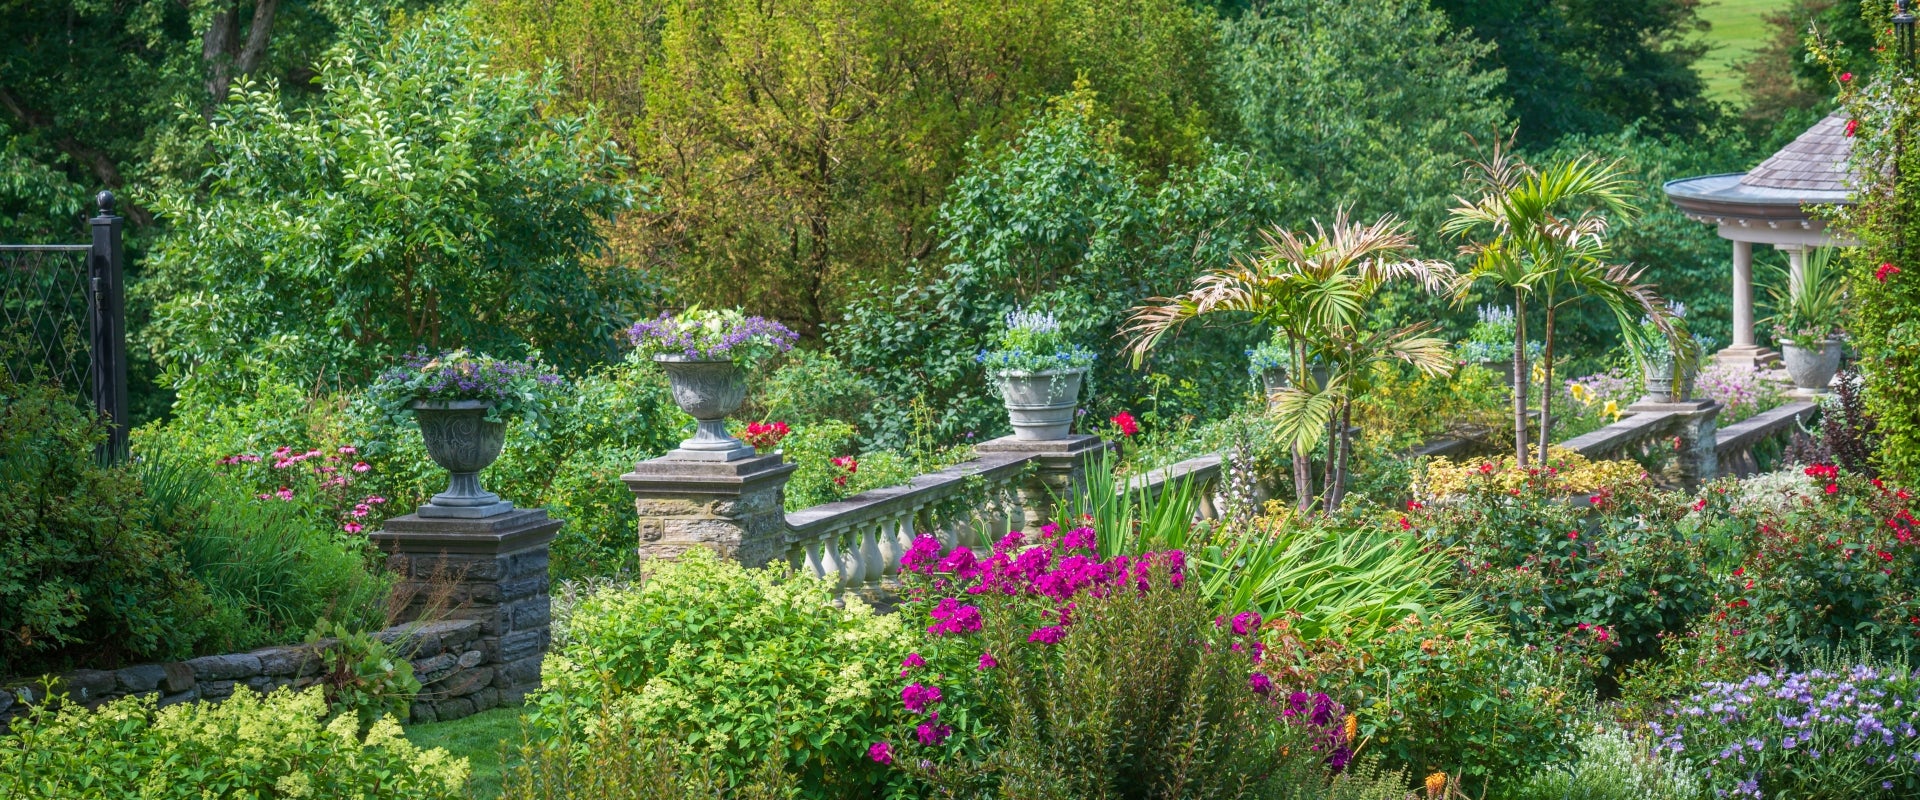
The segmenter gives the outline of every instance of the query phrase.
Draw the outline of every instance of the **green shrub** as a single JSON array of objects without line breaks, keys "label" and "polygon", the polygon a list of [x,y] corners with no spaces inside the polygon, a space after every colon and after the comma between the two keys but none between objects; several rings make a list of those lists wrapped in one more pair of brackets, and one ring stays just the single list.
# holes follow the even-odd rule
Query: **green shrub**
[{"label": "green shrub", "polygon": [[1578,759],[1570,764],[1536,767],[1522,783],[1505,795],[1506,800],[1696,800],[1706,795],[1704,784],[1685,765],[1671,760],[1654,751],[1650,742],[1639,741],[1621,730],[1601,729],[1585,735],[1577,741]]},{"label": "green shrub", "polygon": [[796,782],[784,767],[785,760],[777,747],[764,757],[742,783],[735,784],[716,767],[711,757],[699,759],[690,765],[674,745],[675,733],[641,726],[634,718],[603,706],[579,727],[567,726],[549,735],[527,735],[509,754],[511,763],[504,776],[502,796],[521,800],[784,800],[797,794]]},{"label": "green shrub", "polygon": [[145,800],[220,798],[377,798],[381,800],[452,800],[463,797],[469,765],[439,749],[422,751],[407,742],[391,718],[380,719],[363,738],[353,715],[329,716],[319,689],[297,692],[283,689],[264,696],[243,688],[222,703],[187,703],[156,710],[153,697],[128,697],[92,710],[73,704],[52,711],[43,706],[14,721],[11,734],[0,738],[0,796],[22,800],[68,800],[72,798],[141,798]]},{"label": "green shrub", "polygon": [[897,617],[875,615],[855,598],[836,608],[825,582],[796,576],[783,566],[751,571],[697,548],[673,562],[652,565],[653,572],[632,588],[610,587],[591,591],[574,604],[543,667],[543,689],[531,698],[536,722],[550,735],[569,728],[583,738],[605,705],[644,731],[685,731],[677,746],[690,765],[709,759],[729,787],[748,784],[769,752],[775,751],[811,797],[833,797],[864,790],[885,779],[885,772],[866,758],[865,750],[887,721],[893,674],[911,642]]},{"label": "green shrub", "polygon": [[45,384],[19,384],[0,374],[0,532],[0,649],[0,676],[65,666],[71,654],[85,652],[92,665],[130,659],[169,660],[192,656],[197,645],[215,634],[208,623],[216,611],[166,528],[156,527],[152,504],[132,467],[101,468],[94,459],[93,448],[106,439],[106,427],[62,390]]},{"label": "green shrub", "polygon": [[1535,767],[1562,762],[1570,756],[1575,726],[1590,703],[1562,657],[1513,644],[1502,632],[1485,627],[1449,622],[1428,625],[1412,619],[1371,640],[1343,646],[1320,643],[1349,655],[1316,677],[1327,691],[1348,695],[1366,749],[1419,776],[1442,772],[1464,779],[1476,797],[1486,786],[1515,783]]},{"label": "green shrub", "polygon": [[421,685],[415,676],[409,654],[401,652],[382,638],[335,624],[331,630],[316,630],[313,641],[324,634],[335,639],[322,654],[322,683],[330,710],[356,719],[363,733],[382,717],[407,719],[412,701],[420,693]]},{"label": "green shrub", "polygon": [[847,423],[830,421],[795,428],[781,443],[786,462],[797,466],[786,486],[786,509],[797,510],[840,500],[870,489],[904,484],[920,472],[939,465],[915,465],[909,458],[889,449],[854,453],[855,428]]}]

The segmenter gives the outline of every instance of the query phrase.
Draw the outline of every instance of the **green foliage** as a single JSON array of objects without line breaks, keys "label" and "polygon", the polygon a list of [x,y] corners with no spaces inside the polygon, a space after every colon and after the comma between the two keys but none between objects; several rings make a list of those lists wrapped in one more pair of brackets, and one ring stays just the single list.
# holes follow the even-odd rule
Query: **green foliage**
[{"label": "green foliage", "polygon": [[1704,98],[1704,83],[1693,67],[1705,48],[1693,34],[1702,26],[1689,0],[1437,0],[1433,5],[1447,13],[1455,28],[1494,45],[1483,58],[1484,70],[1503,69],[1505,81],[1500,93],[1509,99],[1524,144],[1546,144],[1568,134],[1588,134],[1618,131],[1638,121],[1656,133],[1692,134],[1716,115],[1713,106]]},{"label": "green foliage", "polygon": [[786,463],[798,465],[784,489],[787,510],[799,510],[844,499],[870,489],[902,485],[918,474],[938,468],[944,464],[917,464],[897,451],[875,450],[853,453],[855,428],[839,421],[797,427],[781,444]]},{"label": "green foliage", "polygon": [[1428,625],[1410,619],[1372,640],[1351,642],[1354,658],[1320,676],[1322,685],[1349,695],[1368,752],[1384,755],[1390,765],[1403,766],[1416,776],[1444,772],[1464,781],[1478,797],[1486,786],[1519,783],[1531,768],[1561,762],[1570,757],[1576,725],[1589,701],[1570,683],[1567,670],[1544,653],[1512,644],[1503,634],[1477,625],[1446,622]]},{"label": "green foliage", "polygon": [[528,736],[524,731],[504,779],[504,796],[522,800],[667,800],[671,798],[693,798],[699,800],[786,800],[799,794],[793,778],[786,770],[777,748],[761,760],[742,782],[734,783],[708,757],[688,766],[670,735],[642,726],[634,717],[617,713],[604,704],[577,729],[569,726],[549,736]]},{"label": "green foliage", "polygon": [[497,800],[501,795],[501,785],[509,743],[524,735],[524,705],[489,710],[451,721],[406,725],[405,732],[408,740],[421,749],[440,748],[457,757],[467,759],[472,770],[466,789],[469,800]]},{"label": "green foliage", "polygon": [[554,89],[489,63],[489,43],[472,35],[458,13],[432,15],[388,38],[382,25],[361,20],[350,43],[332,49],[319,67],[320,96],[307,105],[287,103],[272,83],[245,83],[195,131],[192,159],[206,170],[195,182],[166,188],[155,205],[173,223],[154,253],[148,290],[159,304],[144,340],[179,382],[207,381],[222,387],[242,386],[260,364],[272,362],[295,374],[369,378],[380,358],[424,346],[437,350],[459,345],[498,353],[542,350],[562,365],[578,367],[611,352],[627,273],[582,268],[601,247],[600,224],[632,203],[632,188],[620,178],[623,160],[588,117],[547,114]]},{"label": "green foliage", "polygon": [[1845,275],[1835,260],[1835,247],[1815,249],[1805,260],[1802,285],[1794,288],[1788,269],[1775,267],[1767,290],[1771,316],[1763,321],[1772,327],[1774,341],[1778,344],[1792,344],[1809,349],[1817,349],[1830,338],[1841,332],[1845,324],[1846,298]]},{"label": "green foliage", "polygon": [[849,422],[858,416],[855,410],[869,406],[877,397],[876,390],[867,378],[849,368],[845,363],[828,351],[795,349],[764,380],[753,386],[748,398],[749,407],[740,414],[740,418],[787,422],[794,426],[804,426],[833,420]]},{"label": "green foliage", "polygon": [[1222,77],[1240,141],[1267,167],[1299,183],[1299,190],[1276,221],[1295,229],[1332,208],[1344,207],[1363,220],[1392,212],[1427,230],[1438,223],[1457,188],[1460,162],[1470,155],[1471,137],[1486,138],[1506,126],[1505,99],[1498,95],[1503,73],[1478,65],[1494,48],[1459,32],[1425,0],[1398,0],[1361,4],[1330,4],[1304,0],[1263,2],[1221,25]]},{"label": "green foliage", "polygon": [[1650,749],[1650,744],[1617,729],[1602,729],[1584,735],[1577,741],[1578,759],[1571,764],[1536,767],[1526,778],[1524,783],[1502,796],[1507,800],[1653,800],[1697,800],[1706,793],[1702,781],[1685,766]]},{"label": "green foliage", "polygon": [[[949,442],[971,432],[984,439],[1008,429],[1004,411],[988,389],[975,355],[988,347],[1008,313],[1023,307],[1051,308],[1069,336],[1098,343],[1093,379],[1095,413],[1138,405],[1150,391],[1140,374],[1128,368],[1111,336],[1139,298],[1183,288],[1194,273],[1248,249],[1257,226],[1274,217],[1279,190],[1243,157],[1213,148],[1198,167],[1174,169],[1157,188],[1148,187],[1140,166],[1123,156],[1120,124],[1102,113],[1091,91],[1083,88],[1055,99],[1009,147],[982,142],[942,208],[940,226],[949,263],[939,268],[915,266],[902,286],[872,284],[847,308],[845,321],[829,332],[829,345],[849,366],[871,377],[880,397],[863,418],[863,434],[880,443],[897,444],[905,440],[915,400],[946,411],[937,430]],[[1241,353],[1259,330],[1192,335],[1154,358],[1175,364]],[[1190,409],[1207,416],[1239,398],[1241,378],[1229,372],[1198,376],[1200,397],[1217,405]]]},{"label": "green foliage", "polygon": [[407,654],[398,652],[395,647],[383,638],[336,624],[329,630],[315,630],[314,641],[324,632],[333,639],[322,654],[322,684],[330,711],[356,720],[363,734],[382,718],[406,719],[412,702],[421,689]]},{"label": "green foliage", "polygon": [[263,696],[242,687],[220,704],[194,702],[156,710],[152,695],[127,697],[92,710],[76,703],[53,710],[41,706],[13,723],[11,733],[0,738],[0,795],[27,800],[99,797],[195,800],[207,797],[377,797],[389,800],[452,800],[465,797],[468,764],[437,749],[421,750],[408,743],[392,718],[382,718],[363,737],[353,716],[329,717],[320,689],[299,692],[283,689]]},{"label": "green foliage", "polygon": [[[1876,454],[1881,470],[1910,481],[1920,476],[1920,349],[1920,260],[1913,258],[1913,243],[1920,234],[1920,87],[1911,80],[1915,69],[1905,64],[1891,27],[1874,22],[1874,48],[1879,68],[1875,81],[1851,81],[1842,94],[1842,108],[1855,122],[1850,170],[1861,177],[1855,206],[1834,210],[1835,221],[1861,243],[1846,250],[1847,276],[1856,322],[1849,332],[1859,351],[1867,407],[1885,441]],[[1869,20],[1888,20],[1893,3],[1883,0],[1860,3],[1860,13]],[[1845,57],[1829,46],[1814,53],[1833,74],[1845,68]]]},{"label": "green foliage", "polygon": [[56,668],[72,654],[86,653],[95,664],[121,659],[173,660],[193,655],[196,645],[217,634],[207,626],[214,607],[167,528],[155,524],[155,510],[131,467],[101,468],[92,451],[106,439],[106,426],[61,389],[44,384],[17,384],[0,372],[0,531],[0,636],[0,673],[15,675],[42,668]]},{"label": "green foliage", "polygon": [[910,644],[898,617],[875,615],[853,597],[837,608],[824,582],[795,576],[789,568],[747,570],[697,547],[673,562],[657,564],[638,586],[598,589],[579,599],[543,669],[543,689],[531,699],[544,736],[571,729],[577,741],[589,741],[605,706],[618,722],[645,731],[681,731],[674,749],[692,765],[708,758],[728,787],[749,784],[772,751],[813,798],[859,792],[885,779],[883,769],[866,758],[864,750],[887,719],[892,672]]},{"label": "green foliage", "polygon": [[1084,75],[1128,127],[1127,156],[1156,169],[1203,160],[1216,102],[1213,15],[1186,0],[1034,0],[1013,4],[990,0],[796,0],[773,9],[747,0],[625,0],[621,2],[489,0],[478,5],[488,30],[503,40],[504,59],[529,70],[549,65],[564,78],[570,108],[599,107],[643,170],[660,176],[658,211],[627,217],[613,238],[622,257],[659,272],[689,301],[718,307],[740,304],[816,336],[875,280],[895,291],[916,290],[923,281],[897,285],[908,271],[938,271],[937,244],[949,236],[934,218],[969,159],[969,142],[1006,142],[1048,96],[1067,91]]}]

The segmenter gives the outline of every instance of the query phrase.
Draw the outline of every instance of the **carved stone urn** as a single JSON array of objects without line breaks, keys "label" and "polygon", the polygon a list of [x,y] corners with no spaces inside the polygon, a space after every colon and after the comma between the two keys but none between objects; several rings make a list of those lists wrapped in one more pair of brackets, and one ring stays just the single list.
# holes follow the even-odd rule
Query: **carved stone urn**
[{"label": "carved stone urn", "polygon": [[1080,386],[1088,368],[1049,370],[1037,372],[1007,371],[995,373],[1016,440],[1025,441],[1050,441],[1068,438],[1077,408]]},{"label": "carved stone urn", "polygon": [[1782,360],[1797,389],[1806,394],[1821,394],[1829,391],[1829,386],[1838,370],[1842,355],[1842,342],[1837,339],[1828,339],[1813,347],[1804,347],[1794,342],[1782,342],[1781,347]]},{"label": "carved stone urn", "polygon": [[1653,403],[1679,403],[1689,401],[1695,382],[1698,369],[1684,367],[1669,361],[1659,364],[1649,361],[1644,365],[1645,383],[1645,395],[1642,401]]},{"label": "carved stone urn", "polygon": [[750,458],[755,455],[755,449],[728,433],[726,418],[739,409],[745,398],[746,386],[745,375],[732,360],[702,360],[673,355],[658,355],[653,358],[667,374],[673,398],[679,407],[699,422],[694,436],[681,442],[678,448],[666,456],[673,459],[723,462]]},{"label": "carved stone urn", "polygon": [[490,422],[486,418],[492,404],[483,400],[420,400],[411,404],[429,455],[435,463],[450,472],[450,486],[416,511],[420,517],[462,518],[483,518],[505,513],[513,509],[513,505],[481,487],[479,473],[496,461],[504,448],[505,422]]}]

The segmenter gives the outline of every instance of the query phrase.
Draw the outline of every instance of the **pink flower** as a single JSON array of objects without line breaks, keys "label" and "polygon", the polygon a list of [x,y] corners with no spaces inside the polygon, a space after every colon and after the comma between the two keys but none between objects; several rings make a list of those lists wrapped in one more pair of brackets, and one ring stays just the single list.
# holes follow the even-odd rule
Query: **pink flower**
[{"label": "pink flower", "polygon": [[1247,611],[1233,617],[1232,624],[1232,629],[1235,635],[1245,635],[1259,628],[1262,622],[1262,616],[1257,611]]},{"label": "pink flower", "polygon": [[338,448],[338,452],[341,454],[356,454],[357,450],[354,446],[346,445]]},{"label": "pink flower", "polygon": [[383,504],[387,502],[386,498],[379,496],[369,496],[363,501],[369,504],[376,505]]},{"label": "pink flower", "polygon": [[1064,634],[1064,628],[1056,625],[1043,627],[1035,630],[1028,636],[1028,641],[1048,645],[1057,644],[1062,638]]},{"label": "pink flower", "polygon": [[1883,262],[1876,270],[1874,274],[1877,281],[1883,284],[1892,276],[1900,273],[1901,269],[1890,262]]},{"label": "pink flower", "polygon": [[917,653],[909,653],[902,663],[903,670],[902,674],[905,675],[905,670],[926,667],[926,661]]},{"label": "pink flower", "polygon": [[1846,72],[1839,76],[1839,81],[1842,83],[1847,83],[1851,81],[1853,77],[1852,72]]},{"label": "pink flower", "polygon": [[916,730],[916,738],[924,746],[936,746],[944,742],[952,734],[949,726],[936,724],[932,722],[919,724]]},{"label": "pink flower", "polygon": [[362,532],[365,528],[358,522],[349,521],[343,526],[344,532],[355,534]]},{"label": "pink flower", "polygon": [[868,752],[869,757],[874,761],[883,764],[891,764],[893,760],[890,749],[890,745],[886,742],[876,742],[870,745]]},{"label": "pink flower", "polygon": [[351,468],[355,473],[363,473],[369,471],[371,468],[367,462],[359,461],[354,464]]},{"label": "pink flower", "polygon": [[980,630],[980,606],[961,605],[960,601],[950,597],[943,597],[937,605],[927,615],[934,618],[934,623],[927,626],[927,632],[937,636],[943,636],[947,634],[967,634]]},{"label": "pink flower", "polygon": [[357,517],[365,517],[370,513],[371,509],[367,504],[362,503],[356,505],[351,512],[352,516]]},{"label": "pink flower", "polygon": [[983,651],[979,657],[977,669],[982,671],[995,668],[999,666],[999,662],[992,656],[990,652]]},{"label": "pink flower", "polygon": [[274,493],[281,501],[289,501],[294,497],[294,493],[289,487],[281,487]]},{"label": "pink flower", "polygon": [[1845,128],[1845,136],[1852,137],[1856,135],[1859,123],[1858,119],[1848,119]]},{"label": "pink flower", "polygon": [[913,713],[925,713],[931,705],[938,703],[942,700],[942,693],[938,687],[925,685],[915,682],[904,688],[901,693],[902,703],[906,710]]},{"label": "pink flower", "polygon": [[1273,687],[1271,679],[1263,673],[1257,672],[1249,674],[1249,688],[1257,694],[1265,695],[1271,692]]}]

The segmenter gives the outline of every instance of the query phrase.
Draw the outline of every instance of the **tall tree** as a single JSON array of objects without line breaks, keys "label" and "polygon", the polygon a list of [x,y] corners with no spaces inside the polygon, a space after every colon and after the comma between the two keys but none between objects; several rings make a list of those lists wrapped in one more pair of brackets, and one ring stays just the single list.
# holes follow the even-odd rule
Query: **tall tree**
[{"label": "tall tree", "polygon": [[1460,29],[1497,45],[1485,64],[1505,70],[1505,92],[1520,123],[1520,142],[1529,145],[1545,144],[1565,134],[1612,132],[1638,121],[1651,133],[1691,133],[1710,120],[1716,112],[1703,95],[1704,84],[1692,65],[1706,50],[1693,34],[1705,27],[1695,12],[1699,0],[1434,0]]}]

